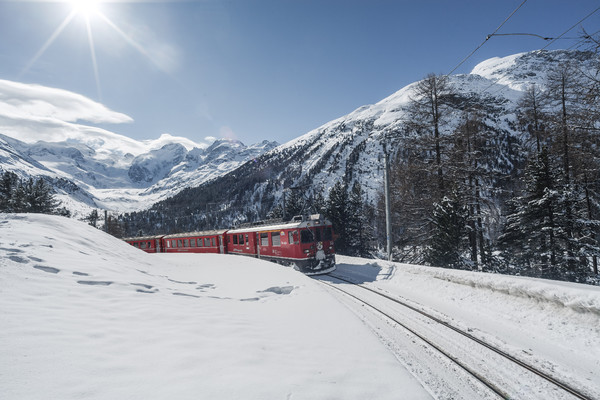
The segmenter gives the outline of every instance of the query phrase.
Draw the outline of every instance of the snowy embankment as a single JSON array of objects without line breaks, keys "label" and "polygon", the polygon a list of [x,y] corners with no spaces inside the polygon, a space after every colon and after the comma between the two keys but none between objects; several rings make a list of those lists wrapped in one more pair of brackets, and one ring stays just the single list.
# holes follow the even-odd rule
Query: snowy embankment
[{"label": "snowy embankment", "polygon": [[317,282],[290,269],[259,260],[236,256],[214,255],[148,255],[81,222],[53,216],[0,214],[0,398],[5,399],[242,399],[361,399],[430,398],[428,393],[353,313],[335,299]]},{"label": "snowy embankment", "polygon": [[540,279],[444,269],[348,257],[338,256],[338,269],[335,273],[377,288],[411,303],[416,307],[432,313],[441,319],[488,342],[497,346],[516,357],[540,368],[554,376],[579,388],[583,388],[595,398],[600,399],[600,381],[598,374],[600,367],[600,287]]},{"label": "snowy embankment", "polygon": [[[233,398],[356,399],[430,398],[429,393],[446,393],[443,389],[431,386],[433,381],[449,382],[453,379],[426,380],[417,372],[424,367],[418,351],[430,351],[412,339],[404,344],[416,347],[402,356],[390,350],[383,329],[373,334],[361,314],[367,312],[365,307],[350,305],[316,281],[290,269],[259,260],[237,256],[178,254],[146,254],[81,222],[53,216],[0,214],[0,399],[229,399]],[[536,279],[449,270],[339,256],[337,273],[383,290],[433,314],[585,390],[600,399],[600,345],[600,288],[596,287]],[[447,375],[455,373],[441,368],[429,372]],[[389,329],[397,328],[382,320]]]}]

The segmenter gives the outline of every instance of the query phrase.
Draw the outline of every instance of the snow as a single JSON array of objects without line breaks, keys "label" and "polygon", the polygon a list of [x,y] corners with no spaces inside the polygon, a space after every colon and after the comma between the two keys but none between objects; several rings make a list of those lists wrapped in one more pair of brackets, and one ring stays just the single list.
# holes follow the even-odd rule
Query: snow
[{"label": "snow", "polygon": [[547,372],[581,388],[585,388],[592,398],[600,398],[600,380],[596,377],[600,365],[600,287],[558,281],[428,267],[348,257],[337,256],[338,270],[336,274],[349,276],[355,281],[364,282],[410,302],[419,308],[432,312],[440,318],[488,342],[496,345],[518,358],[542,368]]},{"label": "snow", "polygon": [[[424,346],[414,344],[414,339],[392,340],[385,335],[398,330],[387,322],[374,323],[364,307],[349,302],[317,281],[288,268],[260,260],[233,255],[173,254],[148,254],[83,223],[61,217],[29,214],[0,214],[0,399],[154,399],[173,398],[250,399],[283,398],[303,399],[428,398],[469,397],[459,390],[436,387],[451,382],[462,382],[451,369],[434,359],[427,364]],[[336,273],[396,296],[584,390],[593,398],[600,398],[600,382],[596,377],[600,362],[600,288],[564,282],[427,267],[340,256]]]},{"label": "snow", "polygon": [[54,216],[0,213],[0,399],[162,399],[166,398],[255,399],[278,398],[309,399],[392,399],[401,394],[412,399],[431,398],[421,385],[354,314],[333,297],[316,281],[293,270],[260,260],[238,256],[187,254],[146,254],[123,242],[80,222]]}]

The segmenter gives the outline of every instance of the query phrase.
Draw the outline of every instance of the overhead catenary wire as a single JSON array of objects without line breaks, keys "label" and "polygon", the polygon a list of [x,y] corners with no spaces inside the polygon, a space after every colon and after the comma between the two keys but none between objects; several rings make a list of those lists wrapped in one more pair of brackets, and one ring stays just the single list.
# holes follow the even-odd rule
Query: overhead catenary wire
[{"label": "overhead catenary wire", "polygon": [[564,32],[541,49],[542,50],[544,50],[570,31],[587,19],[600,10],[600,7],[597,7],[596,9],[591,12]]},{"label": "overhead catenary wire", "polygon": [[[538,37],[544,40],[551,40],[540,50],[544,50],[546,49],[558,40],[565,39],[564,36],[580,24],[600,10],[600,6],[589,13],[562,33],[556,37],[546,37],[536,34],[525,34],[515,33],[501,34],[497,33],[500,28],[523,6],[526,0],[521,3],[497,29],[491,34],[487,35],[484,41],[472,52],[447,74],[446,76],[450,75],[464,63],[492,37],[495,36],[524,35]],[[498,84],[508,73],[508,70],[507,72],[498,77],[495,81],[481,91],[482,94],[490,90],[489,89]],[[577,46],[585,41],[585,37],[571,47]],[[494,92],[494,94],[504,89],[503,87]]]},{"label": "overhead catenary wire", "polygon": [[498,32],[505,23],[527,2],[527,0],[523,0],[523,2],[504,20],[496,29],[493,33],[487,36],[486,37],[482,43],[478,46],[466,57],[447,74],[446,75],[450,75],[457,69],[472,56],[493,36]]}]

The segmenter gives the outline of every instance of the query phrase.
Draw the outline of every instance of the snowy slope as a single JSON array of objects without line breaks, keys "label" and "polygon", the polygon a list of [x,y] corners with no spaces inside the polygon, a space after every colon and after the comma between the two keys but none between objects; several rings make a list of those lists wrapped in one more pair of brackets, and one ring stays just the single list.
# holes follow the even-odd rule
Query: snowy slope
[{"label": "snowy slope", "polygon": [[64,185],[55,185],[60,200],[77,216],[89,213],[90,209],[99,207],[115,211],[126,211],[147,208],[156,201],[172,196],[187,187],[214,178],[275,147],[276,142],[265,142],[247,147],[239,142],[219,140],[213,144],[195,142],[186,138],[163,134],[157,139],[138,141],[96,126],[96,124],[118,124],[134,122],[129,116],[109,109],[105,106],[81,95],[65,90],[38,85],[0,80],[0,170],[16,172],[22,178],[43,176],[52,184],[57,181],[66,181],[78,190],[64,191]]},{"label": "snowy slope", "polygon": [[64,218],[40,215],[0,215],[0,389],[0,399],[17,399],[245,399],[396,399],[400,393],[412,399],[431,398],[427,392],[352,313],[325,292],[318,283],[295,271],[267,262],[243,257],[222,255],[148,255],[123,242],[82,223]]},{"label": "snowy slope", "polygon": [[[282,154],[299,155],[280,179],[293,175],[295,169],[302,168],[302,173],[293,179],[295,186],[308,183],[330,189],[334,182],[345,176],[351,184],[356,179],[366,188],[372,201],[382,186],[382,146],[385,141],[394,153],[402,150],[402,138],[407,120],[406,110],[411,101],[416,83],[412,83],[375,104],[363,106],[275,149],[266,156],[276,157]],[[579,67],[592,69],[598,57],[584,52],[559,50],[555,51],[536,51],[487,60],[476,66],[470,74],[453,75],[449,77],[449,83],[457,92],[460,99],[479,99],[479,103],[488,106],[484,122],[498,132],[518,136],[511,124],[515,119],[514,111],[517,102],[529,85],[536,84],[543,88],[543,84],[551,68],[566,62],[577,62]],[[443,129],[450,133],[459,123],[463,116],[460,110],[454,110]]]},{"label": "snowy slope", "polygon": [[[385,142],[393,156],[402,157],[405,142],[415,133],[407,130],[408,115],[407,111],[417,82],[403,88],[375,104],[363,106],[348,114],[327,123],[262,155],[252,164],[247,164],[218,180],[198,189],[218,193],[208,201],[220,203],[235,202],[244,203],[254,214],[282,203],[283,188],[304,187],[307,195],[320,190],[326,195],[337,181],[346,181],[350,188],[355,181],[360,182],[369,202],[375,203],[383,188],[383,146]],[[558,50],[554,51],[536,51],[487,60],[475,67],[471,73],[449,76],[449,84],[457,91],[456,99],[458,106],[449,111],[441,133],[445,135],[454,131],[464,117],[460,101],[472,101],[485,107],[482,119],[487,131],[495,137],[495,164],[487,167],[503,174],[510,174],[513,164],[506,161],[514,158],[509,143],[517,141],[523,134],[517,130],[515,110],[517,103],[527,86],[534,83],[541,85],[550,70],[564,62],[575,60],[582,69],[593,68],[599,57],[590,53]]]},{"label": "snowy slope", "polygon": [[[102,399],[113,398],[150,399],[178,398],[245,399],[285,398],[302,399],[418,399],[453,391],[435,386],[437,382],[450,382],[462,372],[441,368],[427,372],[442,375],[423,379],[422,359],[409,356],[430,351],[412,339],[406,343],[416,348],[405,352],[407,359],[392,354],[385,329],[396,329],[389,321],[369,328],[361,321],[366,307],[348,306],[315,280],[278,265],[244,257],[221,255],[147,254],[82,223],[51,215],[0,215],[0,399]],[[593,398],[600,398],[600,387],[596,378],[600,353],[600,288],[552,281],[441,269],[339,256],[337,273],[395,295],[517,355],[584,389]],[[544,393],[532,392],[530,398],[547,398]]]},{"label": "snowy slope", "polygon": [[77,215],[89,213],[88,209],[98,207],[121,212],[146,208],[157,201],[174,195],[188,186],[195,186],[233,170],[241,164],[277,146],[276,142],[264,142],[250,146],[226,140],[219,140],[210,145],[197,144],[185,139],[165,134],[153,141],[136,142],[131,139],[113,134],[110,146],[101,137],[95,136],[98,146],[90,134],[81,142],[77,136],[60,142],[38,141],[29,143],[4,135],[0,135],[0,170],[11,171],[22,177],[47,177],[50,182],[60,179],[68,181],[85,194],[86,201],[63,191],[61,187],[55,186],[60,200],[66,203],[67,207]]}]

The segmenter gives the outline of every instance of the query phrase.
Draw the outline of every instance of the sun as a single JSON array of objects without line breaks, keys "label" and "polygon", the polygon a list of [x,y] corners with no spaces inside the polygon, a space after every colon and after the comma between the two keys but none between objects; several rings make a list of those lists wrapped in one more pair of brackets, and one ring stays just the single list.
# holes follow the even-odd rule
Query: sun
[{"label": "sun", "polygon": [[72,10],[75,14],[84,16],[84,17],[88,18],[98,14],[100,11],[100,5],[103,0],[72,0],[68,2],[72,5]]}]

